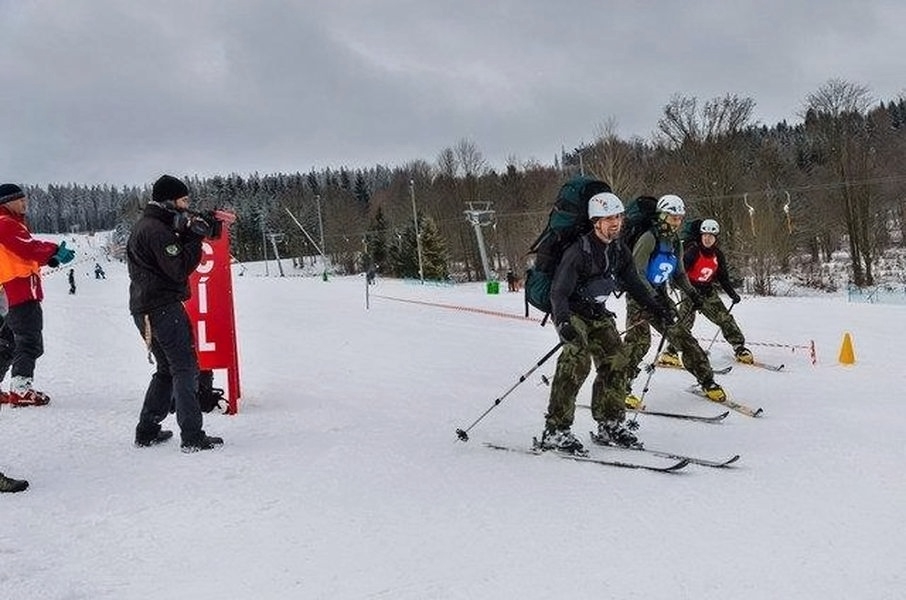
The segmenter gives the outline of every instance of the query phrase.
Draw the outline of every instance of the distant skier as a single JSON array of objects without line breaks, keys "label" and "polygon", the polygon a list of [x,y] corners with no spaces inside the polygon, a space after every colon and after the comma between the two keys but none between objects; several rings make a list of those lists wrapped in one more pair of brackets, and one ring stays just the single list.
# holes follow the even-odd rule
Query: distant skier
[{"label": "distant skier", "polygon": [[105,273],[103,269],[99,263],[95,264],[94,272],[96,279],[105,279],[106,277]]},{"label": "distant skier", "polygon": [[68,273],[69,293],[71,295],[76,295],[76,285],[75,280],[74,269],[70,269]]},{"label": "distant skier", "polygon": [[[689,280],[701,298],[701,306],[697,311],[719,327],[724,338],[734,349],[736,360],[742,363],[751,364],[754,360],[752,353],[745,345],[745,338],[735,319],[720,299],[716,283],[728,294],[733,306],[742,300],[730,283],[727,259],[718,246],[719,223],[713,219],[706,219],[701,222],[697,236],[684,253],[683,261]],[[691,302],[682,302],[680,309],[680,320],[690,331],[695,321],[696,311]],[[683,365],[676,349],[671,343],[658,359],[661,363],[673,366]]]}]

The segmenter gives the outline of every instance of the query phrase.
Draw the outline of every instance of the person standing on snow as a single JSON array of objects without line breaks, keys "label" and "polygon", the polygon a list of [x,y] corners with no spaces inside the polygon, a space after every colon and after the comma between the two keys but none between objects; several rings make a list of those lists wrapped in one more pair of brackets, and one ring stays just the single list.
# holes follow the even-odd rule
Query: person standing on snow
[{"label": "person standing on snow", "polygon": [[619,289],[625,289],[635,299],[667,323],[673,323],[674,312],[647,290],[636,271],[629,249],[619,238],[624,216],[623,203],[615,194],[605,192],[593,195],[588,204],[588,214],[593,226],[592,231],[582,236],[565,251],[554,275],[550,295],[553,321],[563,345],[554,375],[540,448],[582,454],[586,452],[581,441],[571,433],[577,395],[594,363],[597,371],[592,389],[592,416],[599,424],[593,442],[626,446],[640,446],[638,439],[626,425],[624,400],[626,384],[625,375],[630,358],[615,326],[615,315],[605,307],[606,298]]},{"label": "person standing on snow", "polygon": [[76,287],[74,269],[70,269],[68,273],[69,293],[71,295],[76,295]]},{"label": "person standing on snow", "polygon": [[[701,298],[701,306],[697,311],[719,327],[724,339],[733,347],[736,360],[749,365],[755,361],[751,352],[745,345],[745,338],[735,319],[719,297],[716,283],[719,283],[734,305],[741,301],[739,294],[734,290],[730,282],[726,258],[717,243],[720,230],[718,222],[713,219],[705,219],[700,223],[697,240],[692,242],[684,254],[683,263],[690,282]],[[690,302],[683,302],[681,306],[678,320],[691,331],[695,321],[696,311]],[[676,349],[670,344],[658,359],[662,364],[681,367],[682,363]]]},{"label": "person standing on snow", "polygon": [[[678,195],[666,194],[657,201],[657,222],[654,228],[643,233],[636,241],[632,250],[636,268],[643,279],[646,288],[674,310],[674,305],[668,295],[667,284],[672,284],[686,294],[684,304],[701,305],[701,299],[690,283],[681,262],[682,246],[678,233],[685,214],[685,204]],[[650,325],[683,352],[685,369],[695,376],[707,397],[712,401],[721,402],[727,398],[725,392],[714,380],[714,373],[706,354],[686,326],[680,321],[665,327],[662,319],[650,313],[631,297],[627,302],[626,333],[623,340],[630,348],[630,358],[626,405],[630,408],[641,408],[641,400],[631,393],[631,383],[640,373],[639,364],[650,348],[651,342]]]},{"label": "person standing on snow", "polygon": [[[12,360],[14,344],[11,331],[5,325],[5,316],[8,308],[5,295],[2,286],[0,286],[0,370],[0,380],[2,380],[8,370]],[[19,480],[12,478],[0,473],[0,493],[13,493],[23,491],[28,488],[29,483],[25,480]],[[5,403],[7,394],[0,390],[0,406]]]},{"label": "person standing on snow", "polygon": [[10,393],[0,400],[15,406],[37,406],[49,404],[50,399],[48,395],[33,388],[33,380],[36,362],[43,353],[43,315],[41,303],[44,297],[40,272],[41,266],[55,267],[70,262],[76,253],[65,246],[65,241],[59,244],[38,240],[32,237],[25,219],[28,203],[27,196],[19,185],[7,183],[0,185],[0,282],[3,286],[9,307],[5,323],[12,333],[14,342],[11,370]]},{"label": "person standing on snow", "polygon": [[222,438],[207,435],[202,428],[203,418],[197,395],[199,370],[191,321],[183,304],[191,296],[188,279],[201,261],[203,236],[193,231],[192,222],[199,217],[188,214],[189,190],[183,181],[169,175],[163,175],[153,184],[151,201],[147,203],[142,216],[134,226],[127,242],[127,258],[130,281],[129,296],[129,310],[157,365],[146,392],[135,433],[135,446],[148,447],[167,441],[174,434],[160,425],[169,413],[171,404],[175,404],[177,422],[181,433],[181,450],[187,452],[212,449],[223,444]]}]

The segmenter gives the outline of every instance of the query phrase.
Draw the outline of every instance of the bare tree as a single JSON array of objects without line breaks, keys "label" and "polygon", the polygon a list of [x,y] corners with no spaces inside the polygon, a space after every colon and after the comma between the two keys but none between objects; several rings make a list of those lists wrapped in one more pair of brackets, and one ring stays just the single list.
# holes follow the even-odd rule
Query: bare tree
[{"label": "bare tree", "polygon": [[875,134],[865,114],[872,102],[868,87],[838,79],[831,79],[806,97],[805,122],[807,132],[818,156],[822,158],[825,177],[838,183],[832,194],[844,218],[849,246],[853,283],[859,287],[873,284],[872,264],[874,255],[871,237],[874,224],[872,208],[875,192],[869,183],[874,175],[876,166],[875,155],[872,145]]}]

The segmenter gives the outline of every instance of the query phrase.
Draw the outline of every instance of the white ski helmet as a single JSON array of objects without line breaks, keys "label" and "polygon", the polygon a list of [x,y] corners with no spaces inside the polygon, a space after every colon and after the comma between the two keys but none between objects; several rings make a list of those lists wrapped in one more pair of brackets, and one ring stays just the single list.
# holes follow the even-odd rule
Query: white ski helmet
[{"label": "white ski helmet", "polygon": [[713,219],[706,219],[701,222],[700,227],[700,234],[711,234],[716,236],[720,231],[719,225],[717,221]]},{"label": "white ski helmet", "polygon": [[685,211],[684,201],[679,196],[672,194],[666,194],[668,195],[661,196],[657,203],[657,211],[671,215],[685,216]]},{"label": "white ski helmet", "polygon": [[615,194],[608,192],[603,192],[594,195],[589,199],[588,206],[588,213],[589,219],[608,217],[624,213],[624,207],[622,202]]}]

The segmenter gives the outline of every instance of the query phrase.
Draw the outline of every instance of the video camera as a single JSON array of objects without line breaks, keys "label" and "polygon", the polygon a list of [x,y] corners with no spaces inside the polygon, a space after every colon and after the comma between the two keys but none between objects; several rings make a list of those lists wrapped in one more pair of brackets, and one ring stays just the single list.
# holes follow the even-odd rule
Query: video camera
[{"label": "video camera", "polygon": [[202,212],[187,210],[183,213],[185,220],[184,229],[202,237],[215,240],[220,238],[224,222],[230,224],[235,222],[236,218],[234,214],[223,210],[216,209]]}]

